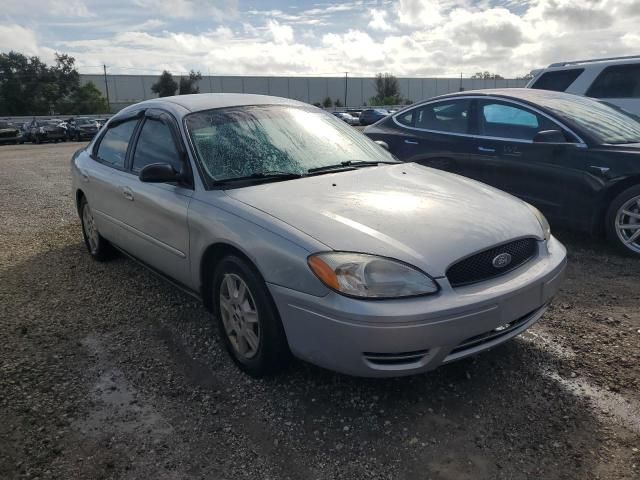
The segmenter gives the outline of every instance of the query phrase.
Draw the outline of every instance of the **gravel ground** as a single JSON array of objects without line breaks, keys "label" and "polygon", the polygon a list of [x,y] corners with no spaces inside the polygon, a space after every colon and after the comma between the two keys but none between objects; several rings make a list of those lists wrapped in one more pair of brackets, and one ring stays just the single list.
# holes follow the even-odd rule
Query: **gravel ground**
[{"label": "gravel ground", "polygon": [[217,339],[211,316],[197,303],[123,256],[103,264],[92,261],[85,250],[69,186],[69,157],[81,144],[67,144],[0,147],[0,478],[54,479],[247,479],[497,479],[560,478],[640,479],[640,261],[619,257],[600,242],[560,232],[571,253],[567,279],[562,291],[543,320],[528,333],[490,352],[415,377],[387,380],[349,378],[298,362],[277,378],[255,381],[238,372]]}]

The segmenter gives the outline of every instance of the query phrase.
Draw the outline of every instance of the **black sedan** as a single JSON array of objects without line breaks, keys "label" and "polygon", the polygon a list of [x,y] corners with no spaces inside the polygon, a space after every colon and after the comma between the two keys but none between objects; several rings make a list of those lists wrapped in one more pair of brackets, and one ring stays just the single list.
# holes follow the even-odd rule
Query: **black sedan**
[{"label": "black sedan", "polygon": [[8,122],[0,121],[0,144],[7,143],[17,144],[20,143],[22,136],[21,131],[19,127]]},{"label": "black sedan", "polygon": [[390,114],[387,110],[379,108],[373,109],[366,109],[361,112],[359,116],[359,121],[360,125],[370,125],[388,116]]},{"label": "black sedan", "polygon": [[364,133],[375,140],[386,143],[390,151],[403,161],[414,162],[467,176],[511,193],[538,207],[556,224],[588,233],[606,232],[609,239],[624,252],[640,256],[640,120],[610,105],[587,98],[558,92],[528,89],[502,89],[458,93],[437,97],[405,109],[365,129]]},{"label": "black sedan", "polygon": [[66,129],[59,124],[63,123],[59,120],[34,120],[29,125],[29,137],[32,142],[38,144],[45,142],[51,142],[66,141],[67,137]]},{"label": "black sedan", "polygon": [[86,118],[77,118],[79,119],[74,119],[68,122],[68,128],[67,132],[68,138],[77,141],[92,139],[99,130],[99,126],[97,120]]}]

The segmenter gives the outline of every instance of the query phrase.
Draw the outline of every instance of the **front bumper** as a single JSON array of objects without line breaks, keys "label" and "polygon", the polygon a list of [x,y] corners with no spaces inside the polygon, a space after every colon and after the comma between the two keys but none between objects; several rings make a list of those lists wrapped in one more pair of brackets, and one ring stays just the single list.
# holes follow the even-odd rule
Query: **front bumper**
[{"label": "front bumper", "polygon": [[553,237],[546,246],[542,245],[538,256],[521,267],[503,276],[473,285],[453,289],[445,278],[436,279],[442,288],[436,295],[396,300],[356,300],[332,292],[321,298],[271,284],[269,287],[279,311],[292,353],[302,359],[326,368],[351,375],[371,377],[385,377],[415,374],[433,369],[443,364],[469,356],[497,345],[521,333],[541,318],[547,306],[559,289],[566,265],[566,249]]}]

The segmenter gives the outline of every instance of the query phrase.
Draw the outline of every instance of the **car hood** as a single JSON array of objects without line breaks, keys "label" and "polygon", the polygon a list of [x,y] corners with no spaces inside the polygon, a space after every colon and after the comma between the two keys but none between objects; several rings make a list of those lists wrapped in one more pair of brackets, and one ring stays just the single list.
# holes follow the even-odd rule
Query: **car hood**
[{"label": "car hood", "polygon": [[540,238],[542,231],[537,219],[524,202],[493,188],[463,177],[414,164],[386,165],[228,190],[228,195],[285,222],[335,250],[370,253],[395,258],[412,264],[426,271],[433,276],[444,276],[448,266],[463,257],[513,239],[529,236]]}]

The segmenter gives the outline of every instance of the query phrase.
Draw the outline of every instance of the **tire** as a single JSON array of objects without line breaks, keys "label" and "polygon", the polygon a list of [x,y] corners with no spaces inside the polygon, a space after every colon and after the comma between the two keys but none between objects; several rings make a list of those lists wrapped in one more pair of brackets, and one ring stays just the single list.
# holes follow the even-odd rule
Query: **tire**
[{"label": "tire", "polygon": [[[626,190],[620,194],[614,199],[609,207],[606,217],[606,232],[608,240],[623,254],[640,257],[640,184]],[[631,228],[619,228],[618,224],[627,225]]]},{"label": "tire", "polygon": [[113,248],[106,239],[103,238],[99,233],[95,224],[91,210],[85,197],[81,199],[79,210],[82,228],[84,242],[90,255],[97,261],[104,261],[110,259],[114,253]]},{"label": "tire", "polygon": [[[290,361],[291,355],[281,321],[274,302],[261,275],[247,262],[238,256],[232,255],[223,258],[216,267],[213,277],[212,288],[212,303],[222,339],[234,362],[246,373],[257,378],[273,374],[285,368]],[[235,292],[245,292],[241,299],[235,298]],[[243,331],[239,335],[238,328]]]}]

